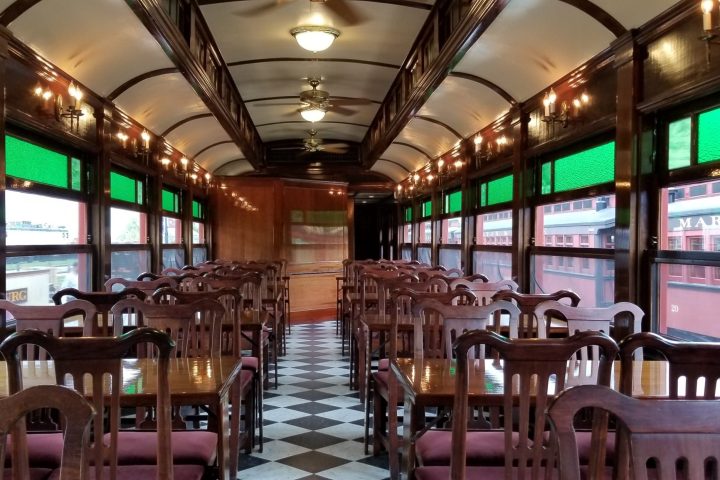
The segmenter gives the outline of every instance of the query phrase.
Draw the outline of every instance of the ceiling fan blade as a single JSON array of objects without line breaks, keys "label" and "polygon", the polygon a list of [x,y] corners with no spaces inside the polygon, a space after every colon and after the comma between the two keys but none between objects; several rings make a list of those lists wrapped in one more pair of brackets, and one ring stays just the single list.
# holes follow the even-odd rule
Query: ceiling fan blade
[{"label": "ceiling fan blade", "polygon": [[326,150],[329,148],[342,148],[346,149],[350,146],[346,143],[329,143],[327,144],[323,144],[323,148]]},{"label": "ceiling fan blade", "polygon": [[361,14],[345,0],[325,0],[326,6],[344,22],[349,26],[358,25],[365,22],[366,18]]},{"label": "ceiling fan blade", "polygon": [[359,112],[356,111],[351,109],[333,105],[329,110],[333,112],[343,116],[351,116]]},{"label": "ceiling fan blade", "polygon": [[258,16],[264,14],[273,10],[277,7],[283,6],[293,0],[276,0],[270,2],[264,3],[252,8],[245,10],[241,13],[236,13],[236,15],[241,16]]},{"label": "ceiling fan blade", "polygon": [[248,104],[252,106],[265,107],[286,106],[295,106],[299,103],[298,102],[294,102],[274,103],[258,103],[252,102]]},{"label": "ceiling fan blade", "polygon": [[363,98],[352,98],[334,97],[330,97],[330,101],[331,101],[333,105],[349,106],[358,105],[368,105],[373,103],[373,101],[369,99]]},{"label": "ceiling fan blade", "polygon": [[327,153],[343,154],[348,152],[347,148],[342,148],[336,147],[338,148],[323,148],[323,151]]},{"label": "ceiling fan blade", "polygon": [[305,148],[303,147],[297,146],[295,147],[280,147],[272,148],[270,149],[274,151],[287,150],[302,150]]}]

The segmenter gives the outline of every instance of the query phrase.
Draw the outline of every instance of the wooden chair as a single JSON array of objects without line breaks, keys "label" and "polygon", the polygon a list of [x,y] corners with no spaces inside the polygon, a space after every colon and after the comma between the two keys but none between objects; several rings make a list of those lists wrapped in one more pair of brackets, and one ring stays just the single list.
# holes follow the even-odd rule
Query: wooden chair
[{"label": "wooden chair", "polygon": [[592,408],[610,413],[619,420],[628,448],[629,462],[617,466],[616,478],[643,480],[654,478],[663,480],[680,478],[697,480],[718,478],[720,474],[720,403],[715,400],[684,399],[680,400],[654,399],[640,399],[629,397],[603,386],[577,386],[559,394],[549,405],[548,414],[558,444],[560,480],[579,480],[583,478],[600,478],[583,474],[578,455],[578,443],[573,423],[577,413],[580,409]]},{"label": "wooden chair", "polygon": [[157,280],[135,281],[127,280],[123,278],[112,278],[106,281],[104,285],[105,291],[108,292],[118,291],[129,288],[135,288],[145,293],[147,297],[151,297],[152,293],[159,288],[166,287],[177,288],[177,280],[173,277],[163,277]]},{"label": "wooden chair", "polygon": [[[51,474],[62,480],[72,480],[84,478],[87,473],[86,450],[89,439],[89,428],[95,412],[93,408],[82,396],[71,389],[53,385],[42,385],[28,388],[0,400],[0,478],[12,478],[20,480],[31,478],[45,478]],[[51,469],[34,467],[28,455],[27,441],[23,421],[27,415],[40,409],[53,409],[59,411],[61,419],[65,427],[63,438],[60,461],[54,473]],[[6,462],[7,450],[11,450],[13,476],[11,477],[6,470]],[[7,434],[13,430],[12,442]],[[6,447],[11,443],[10,449]]]},{"label": "wooden chair", "polygon": [[[609,385],[613,360],[619,351],[616,343],[607,335],[597,332],[581,332],[571,337],[558,339],[508,339],[490,331],[477,330],[465,333],[455,341],[453,349],[457,358],[455,391],[451,435],[446,437],[445,443],[451,450],[450,466],[419,466],[414,473],[418,480],[433,478],[449,478],[463,480],[467,477],[478,478],[523,478],[531,480],[540,480],[551,474],[545,468],[553,468],[555,452],[552,443],[548,444],[544,409],[552,395],[564,389],[567,372],[575,366],[568,364],[574,353],[586,347],[597,346],[600,354],[596,359],[600,365],[599,383]],[[469,411],[469,364],[471,353],[481,346],[495,350],[503,361],[503,431],[468,431]],[[474,453],[487,455],[488,437],[496,437],[489,442],[496,443],[499,435],[503,446],[499,453],[505,458],[501,466],[467,466],[468,459],[473,458]]]},{"label": "wooden chair", "polygon": [[[22,390],[22,365],[19,353],[22,347],[29,344],[36,345],[46,350],[54,361],[55,374],[58,384],[64,384],[70,376],[74,389],[84,393],[90,392],[95,412],[92,427],[94,442],[87,451],[95,479],[116,478],[154,478],[158,480],[177,478],[201,479],[205,472],[204,465],[184,464],[173,465],[173,459],[195,454],[198,444],[194,442],[173,441],[168,373],[170,357],[174,344],[168,335],[153,329],[140,328],[119,337],[95,338],[55,338],[43,332],[33,331],[19,332],[8,337],[0,346],[0,351],[8,363],[8,383],[11,393]],[[154,346],[157,364],[155,416],[157,424],[157,432],[137,431],[127,433],[132,436],[127,437],[119,431],[121,410],[120,399],[123,382],[122,360],[132,350],[147,344]],[[124,449],[135,450],[148,456],[152,460],[146,464],[137,462],[122,466],[120,454]],[[105,399],[108,391],[105,381],[109,381],[110,400]],[[109,425],[109,432],[105,434],[104,425]],[[109,412],[105,416],[106,405]]]},{"label": "wooden chair", "polygon": [[[645,313],[637,306],[629,302],[620,302],[607,307],[577,307],[566,305],[554,300],[550,300],[539,303],[535,309],[535,316],[539,320],[538,327],[543,329],[545,336],[552,318],[558,318],[567,322],[569,335],[580,331],[595,330],[611,334],[611,328],[625,331],[629,334],[641,331],[642,321]],[[621,338],[627,335],[612,335]],[[622,325],[616,319],[626,324]]]},{"label": "wooden chair", "polygon": [[450,285],[450,289],[463,288],[470,289],[478,298],[478,302],[482,305],[489,304],[492,300],[492,296],[496,294],[498,291],[507,290],[517,291],[518,286],[513,280],[503,280],[496,282],[488,282],[482,278],[478,278],[474,280],[460,278],[452,281]]},{"label": "wooden chair", "polygon": [[535,314],[535,310],[538,304],[550,300],[559,301],[566,300],[573,307],[577,307],[580,301],[580,297],[574,292],[566,290],[560,290],[556,292],[547,294],[525,294],[510,290],[499,290],[491,298],[492,301],[504,300],[513,302],[520,308],[521,316],[519,326],[519,337],[532,338],[544,338],[549,333],[550,327],[546,322],[545,334],[539,331],[538,323]]},{"label": "wooden chair", "polygon": [[146,299],[146,293],[136,288],[129,288],[116,292],[87,292],[78,290],[74,288],[66,288],[55,293],[52,298],[56,305],[61,305],[69,299],[77,299],[87,301],[93,304],[97,312],[97,321],[91,324],[92,326],[91,330],[84,329],[84,336],[108,336],[112,333],[110,317],[110,309],[117,302],[126,298],[135,298],[142,301]]}]

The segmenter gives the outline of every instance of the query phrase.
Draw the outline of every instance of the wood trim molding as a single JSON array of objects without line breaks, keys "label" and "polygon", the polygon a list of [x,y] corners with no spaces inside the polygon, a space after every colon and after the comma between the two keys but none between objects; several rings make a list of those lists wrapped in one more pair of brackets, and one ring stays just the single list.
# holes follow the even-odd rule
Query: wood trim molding
[{"label": "wood trim molding", "polygon": [[286,62],[328,62],[349,63],[353,63],[384,68],[389,68],[395,70],[401,69],[401,65],[397,65],[388,63],[356,59],[346,58],[317,58],[303,57],[299,58],[291,57],[270,57],[266,58],[262,58],[249,60],[229,62],[227,65],[229,68],[239,66],[249,65],[257,63]]},{"label": "wood trim molding", "polygon": [[[430,10],[433,6],[428,4],[407,0],[362,0],[364,1],[388,4],[420,9],[425,10]],[[221,4],[226,3],[232,3],[238,0],[198,0],[197,3],[202,6],[205,5]]]},{"label": "wood trim molding", "polygon": [[227,144],[236,143],[231,140],[226,140],[224,141],[216,142],[205,147],[200,150],[194,155],[193,154],[192,158],[195,158],[208,150],[212,148],[220,145]]},{"label": "wood trim molding", "polygon": [[433,157],[422,149],[417,146],[416,145],[404,142],[395,141],[390,144],[392,145],[394,144],[407,147],[412,149],[420,153],[424,156],[429,160],[432,161]]},{"label": "wood trim molding", "polygon": [[179,73],[179,69],[175,67],[169,67],[171,68],[166,68],[149,71],[130,79],[119,86],[110,93],[107,97],[108,100],[113,101],[123,93],[139,83],[147,79],[158,76],[176,73]]},{"label": "wood trim molding", "polygon": [[0,15],[0,25],[7,26],[14,21],[31,8],[42,1],[40,0],[17,0],[8,6]]},{"label": "wood trim molding", "polygon": [[226,166],[237,162],[246,161],[247,163],[247,158],[237,158],[223,163],[212,171],[213,176],[217,171]]},{"label": "wood trim molding", "polygon": [[396,161],[385,158],[380,158],[376,161],[381,161],[394,164],[395,165],[403,169],[405,172],[409,173],[412,171],[400,163]]},{"label": "wood trim molding", "polygon": [[460,140],[464,138],[462,135],[450,126],[442,121],[428,116],[416,115],[414,118],[426,121],[440,126],[444,128],[454,135],[454,136]]},{"label": "wood trim molding", "polygon": [[[263,97],[245,100],[244,101],[245,104],[262,101],[287,100],[295,100],[298,105],[298,108],[302,107],[298,95],[292,95],[290,96],[285,96]],[[377,104],[382,104],[382,101],[380,101],[364,98],[356,97],[334,96],[329,96],[330,102],[334,99],[343,100],[355,100],[366,101],[370,103]]]},{"label": "wood trim molding", "polygon": [[512,106],[519,104],[517,100],[499,85],[484,78],[471,74],[460,72],[452,72],[447,76],[452,77],[459,78],[478,83],[490,89],[500,96]]},{"label": "wood trim molding", "polygon": [[621,23],[606,11],[594,3],[588,0],[559,0],[580,10],[594,19],[606,28],[617,37],[620,37],[628,31]]},{"label": "wood trim molding", "polygon": [[162,137],[166,137],[170,132],[186,123],[196,120],[210,117],[214,116],[210,113],[206,113],[202,114],[199,114],[188,117],[181,120],[172,125],[159,135]]},{"label": "wood trim molding", "polygon": [[[302,120],[297,120],[295,121],[288,121],[272,122],[261,124],[256,125],[257,128],[268,126],[284,124],[308,124],[309,122]],[[368,124],[363,124],[350,122],[334,121],[323,121],[315,122],[315,124],[340,124],[368,128]]]}]

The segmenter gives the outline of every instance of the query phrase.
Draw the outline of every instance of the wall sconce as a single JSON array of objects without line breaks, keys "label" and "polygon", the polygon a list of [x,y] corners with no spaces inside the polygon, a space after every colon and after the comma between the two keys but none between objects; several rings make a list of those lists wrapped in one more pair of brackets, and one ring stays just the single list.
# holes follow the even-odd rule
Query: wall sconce
[{"label": "wall sconce", "polygon": [[180,162],[182,170],[187,171],[188,167],[189,161],[186,157],[182,157],[180,160]]},{"label": "wall sconce", "polygon": [[557,96],[552,87],[545,95],[543,99],[543,116],[541,120],[549,125],[559,124],[566,129],[571,121],[577,121],[581,116],[581,112],[590,102],[590,97],[586,91],[582,93],[577,97],[573,99],[571,103],[573,108],[571,109],[567,101],[562,101],[559,113],[556,108]]},{"label": "wall sconce", "polygon": [[128,141],[129,137],[125,132],[119,131],[116,135],[116,136],[121,143],[123,148],[124,149],[125,149],[127,144],[127,139]]},{"label": "wall sconce", "polygon": [[67,108],[63,111],[59,95],[57,98],[56,106],[61,112],[60,117],[70,119],[70,130],[79,130],[79,118],[85,114],[80,107],[83,94],[81,90],[71,81],[68,88],[69,100],[70,103]]},{"label": "wall sconce", "polygon": [[165,157],[161,158],[160,162],[164,170],[169,170],[170,166],[172,163],[172,162],[169,158]]},{"label": "wall sconce", "polygon": [[713,13],[715,5],[715,0],[701,0],[700,5],[702,13],[703,28],[703,32],[699,39],[706,42],[706,60],[708,67],[710,64],[710,44],[720,44],[716,39],[720,31],[720,27],[715,22],[713,18]]}]

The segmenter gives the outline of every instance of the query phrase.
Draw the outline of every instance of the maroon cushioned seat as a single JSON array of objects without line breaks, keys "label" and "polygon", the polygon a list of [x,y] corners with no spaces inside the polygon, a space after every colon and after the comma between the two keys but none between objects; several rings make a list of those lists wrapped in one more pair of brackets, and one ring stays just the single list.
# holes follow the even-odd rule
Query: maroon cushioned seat
[{"label": "maroon cushioned seat", "polygon": [[[53,472],[53,469],[41,468],[30,468],[29,476],[29,480],[44,480],[48,479]],[[12,480],[12,472],[8,469],[6,469],[3,474],[3,480]]]},{"label": "maroon cushioned seat", "polygon": [[[589,463],[591,448],[592,432],[589,430],[577,430],[575,436],[577,444],[578,454],[580,465],[586,465]],[[606,460],[605,465],[613,465],[615,457],[615,431],[608,431],[606,442]],[[547,441],[549,437],[549,433],[546,433],[544,437],[545,441]]]},{"label": "maroon cushioned seat", "polygon": [[[28,457],[29,465],[33,467],[53,469],[57,468],[61,465],[61,461],[63,448],[63,437],[62,432],[50,432],[48,433],[28,433],[27,438]],[[11,436],[8,436],[6,450],[7,453],[5,462],[6,466],[10,466],[10,455],[12,444]]]},{"label": "maroon cushioned seat", "polygon": [[[472,466],[466,468],[466,480],[472,480],[476,479],[481,480],[505,480],[505,467],[482,467]],[[450,477],[450,466],[427,466],[415,468],[415,480],[448,480]]]},{"label": "maroon cushioned seat", "polygon": [[[173,463],[180,465],[198,465],[205,466],[214,464],[217,454],[217,433],[201,430],[194,431],[172,431],[172,441]],[[118,441],[118,465],[154,465],[157,460],[156,451],[157,433],[153,431],[120,431]],[[106,433],[106,442],[108,437]]]},{"label": "maroon cushioned seat", "polygon": [[389,359],[387,358],[383,358],[379,360],[378,365],[378,370],[381,371],[389,370]]},{"label": "maroon cushioned seat", "polygon": [[[156,465],[129,465],[127,466],[119,466],[117,470],[117,480],[157,480]],[[197,465],[175,465],[173,468],[174,480],[202,480],[204,473],[204,467]],[[59,470],[54,470],[48,480],[59,480]],[[109,467],[104,467],[103,478],[110,479]],[[90,468],[88,478],[90,480],[96,478],[95,474],[95,470]]]},{"label": "maroon cushioned seat", "polygon": [[[467,436],[466,461],[468,465],[503,466],[505,462],[505,437],[504,430],[488,430],[486,431],[468,431]],[[450,430],[429,430],[416,440],[416,455],[419,465],[426,466],[449,466],[452,449],[451,439],[452,435]],[[517,441],[518,433],[513,431],[513,441]]]},{"label": "maroon cushioned seat", "polygon": [[[388,398],[388,376],[390,372],[387,370],[377,371],[372,373],[375,384],[375,388],[377,392],[385,398]],[[398,404],[402,404],[404,400],[404,391],[401,385],[398,384],[396,388],[397,388],[397,394]]]},{"label": "maroon cushioned seat", "polygon": [[258,357],[248,356],[242,356],[242,369],[257,371],[259,368],[259,361]]}]

